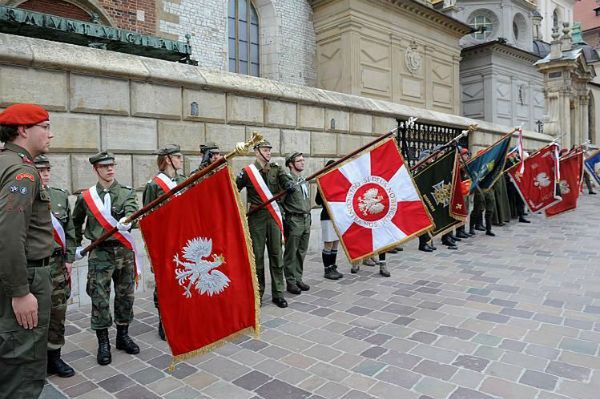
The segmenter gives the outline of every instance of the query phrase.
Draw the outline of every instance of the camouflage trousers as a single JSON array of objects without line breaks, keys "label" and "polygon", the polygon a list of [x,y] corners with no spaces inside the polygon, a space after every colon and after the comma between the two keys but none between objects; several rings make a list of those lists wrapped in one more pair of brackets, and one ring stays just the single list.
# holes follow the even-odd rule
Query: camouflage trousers
[{"label": "camouflage trousers", "polygon": [[49,266],[28,268],[28,279],[30,292],[38,299],[38,326],[30,330],[26,330],[18,325],[12,306],[12,298],[5,296],[0,290],[0,399],[15,399],[38,398],[43,388],[46,376],[47,358],[48,328],[51,304],[51,287],[49,275]]},{"label": "camouflage trousers", "polygon": [[50,276],[52,284],[52,294],[51,299],[52,303],[48,336],[48,349],[52,350],[59,349],[64,346],[65,320],[67,308],[67,302],[71,294],[71,287],[69,283],[69,277],[65,263],[65,259],[63,255],[59,255],[51,258],[50,263]]},{"label": "camouflage trousers", "polygon": [[114,320],[117,325],[128,325],[133,319],[134,287],[134,255],[132,251],[122,246],[100,247],[91,251],[88,260],[88,271],[86,291],[91,298],[92,302],[91,329],[95,330],[109,328],[112,324],[110,308],[111,279],[114,283],[115,292],[114,305]]}]

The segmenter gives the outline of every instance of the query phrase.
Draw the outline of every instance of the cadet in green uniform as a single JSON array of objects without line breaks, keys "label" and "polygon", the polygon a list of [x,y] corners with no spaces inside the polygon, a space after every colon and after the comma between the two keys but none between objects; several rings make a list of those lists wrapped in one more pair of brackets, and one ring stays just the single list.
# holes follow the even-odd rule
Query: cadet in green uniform
[{"label": "cadet in green uniform", "polygon": [[205,168],[210,164],[222,158],[223,156],[220,151],[218,146],[213,142],[209,142],[204,145],[200,145],[201,155],[202,153],[202,159],[198,169],[197,170],[201,170]]},{"label": "cadet in green uniform", "polygon": [[52,304],[49,327],[48,340],[48,360],[47,371],[48,375],[55,374],[62,378],[74,376],[75,371],[61,359],[61,349],[65,343],[65,320],[67,308],[67,302],[71,294],[71,288],[70,281],[76,246],[74,229],[72,221],[68,197],[69,193],[65,190],[48,186],[51,175],[51,165],[49,159],[44,155],[39,155],[33,160],[40,175],[43,186],[50,196],[54,235],[54,244],[50,264],[50,273],[52,284]]},{"label": "cadet in green uniform", "polygon": [[286,165],[290,170],[293,183],[295,184],[296,190],[286,195],[283,199],[282,203],[284,211],[285,242],[284,263],[285,278],[287,283],[287,291],[293,294],[299,294],[303,291],[307,291],[311,288],[303,282],[303,264],[308,249],[311,223],[311,207],[309,186],[301,174],[304,170],[305,161],[302,152],[294,152],[286,157]]},{"label": "cadet in green uniform", "polygon": [[50,209],[50,200],[46,191],[42,187],[39,175],[32,161],[33,157],[48,152],[50,141],[53,136],[50,130],[49,117],[46,110],[34,104],[15,104],[5,109],[0,115],[0,141],[5,143],[0,153],[0,289],[0,398],[20,399],[40,397],[46,375],[48,328],[51,308],[50,259],[53,243]]},{"label": "cadet in green uniform", "polygon": [[[143,205],[145,206],[166,192],[163,188],[166,184],[170,189],[186,180],[186,177],[177,172],[183,168],[183,155],[181,154],[180,145],[170,144],[156,152],[157,158],[157,164],[159,172],[153,179],[148,181],[145,187],[143,195]],[[157,290],[155,286],[154,293],[154,302],[155,306],[159,312],[159,318],[158,333],[161,339],[165,341],[165,335],[160,316]]]},{"label": "cadet in green uniform", "polygon": [[[115,292],[114,307],[114,316],[117,329],[116,348],[131,354],[139,354],[139,348],[128,335],[128,327],[133,318],[134,286],[134,252],[123,245],[119,240],[112,236],[90,252],[88,259],[88,271],[86,291],[91,298],[92,302],[91,329],[96,331],[99,345],[97,359],[99,365],[108,365],[111,361],[111,355],[107,329],[113,324],[109,305],[111,286],[111,280],[114,281]],[[104,206],[110,208],[110,213],[118,222],[116,227],[121,231],[128,231],[132,226],[124,224],[124,220],[138,208],[134,190],[130,187],[119,184],[115,179],[115,162],[113,153],[101,152],[89,158],[98,179],[95,188]],[[94,215],[80,193],[73,211],[73,220],[77,245],[81,245],[83,237],[82,227],[85,221],[85,237],[92,241],[98,240],[106,231]],[[77,248],[76,259],[80,256],[81,248]]]},{"label": "cadet in green uniform", "polygon": [[[265,207],[249,216],[248,221],[256,264],[256,268],[260,289],[261,299],[265,288],[264,263],[264,249],[266,244],[268,253],[272,287],[272,300],[278,307],[283,308],[289,306],[284,298],[283,293],[282,239],[280,230],[275,220]],[[283,190],[294,191],[294,185],[290,175],[286,173],[282,167],[270,161],[272,145],[266,139],[255,146],[254,150],[256,159],[254,163],[266,185],[274,196]],[[245,170],[242,171],[235,180],[239,190],[247,188],[247,198],[251,211],[263,202]]]}]

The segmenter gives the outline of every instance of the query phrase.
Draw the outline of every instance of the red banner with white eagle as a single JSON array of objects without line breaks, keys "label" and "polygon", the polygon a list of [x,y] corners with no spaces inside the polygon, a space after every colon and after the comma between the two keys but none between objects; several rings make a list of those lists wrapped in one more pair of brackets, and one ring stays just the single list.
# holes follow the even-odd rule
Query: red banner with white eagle
[{"label": "red banner with white eagle", "polygon": [[259,303],[254,261],[245,215],[241,208],[238,193],[234,186],[229,167],[225,166],[140,220],[140,226],[155,276],[161,318],[169,346],[176,361],[207,351],[224,339],[259,328]]},{"label": "red banner with white eagle", "polygon": [[[557,156],[558,146],[554,143],[541,149],[524,160],[513,166],[506,172],[514,183],[519,193],[531,212],[539,212],[557,203],[561,200],[558,189],[558,183]],[[521,162],[525,165],[521,174]]]},{"label": "red banner with white eagle", "polygon": [[323,199],[342,244],[350,261],[356,261],[393,247],[433,227],[433,224],[401,155],[394,139],[388,139],[360,156],[348,161],[318,177],[317,180]]},{"label": "red banner with white eagle", "polygon": [[548,208],[544,211],[547,217],[555,216],[564,212],[576,209],[578,200],[582,185],[583,179],[583,151],[579,150],[567,154],[560,158],[560,179],[559,183],[560,187],[560,191],[562,199],[559,203]]}]

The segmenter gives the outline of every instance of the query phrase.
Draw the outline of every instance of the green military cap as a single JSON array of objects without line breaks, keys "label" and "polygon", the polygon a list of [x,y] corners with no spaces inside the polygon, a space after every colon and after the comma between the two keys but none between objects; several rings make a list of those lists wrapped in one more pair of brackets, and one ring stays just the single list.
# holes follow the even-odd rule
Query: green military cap
[{"label": "green military cap", "polygon": [[261,148],[272,148],[272,146],[270,142],[266,140],[262,140],[254,146],[254,149]]},{"label": "green military cap", "polygon": [[303,155],[303,153],[301,152],[299,152],[295,151],[297,152],[288,153],[285,158],[285,164],[287,165],[290,163],[294,162],[296,158]]},{"label": "green military cap", "polygon": [[41,169],[46,168],[50,168],[50,161],[47,156],[42,154],[34,158],[34,163],[36,168]]},{"label": "green military cap", "polygon": [[99,164],[100,165],[114,164],[115,163],[115,159],[114,154],[104,151],[94,155],[89,158],[89,162],[93,165]]},{"label": "green military cap", "polygon": [[202,153],[203,152],[215,150],[219,150],[219,146],[214,142],[208,142],[205,144],[200,145],[200,149]]},{"label": "green military cap", "polygon": [[181,153],[180,146],[175,144],[169,144],[164,147],[152,153],[161,156],[171,155]]}]

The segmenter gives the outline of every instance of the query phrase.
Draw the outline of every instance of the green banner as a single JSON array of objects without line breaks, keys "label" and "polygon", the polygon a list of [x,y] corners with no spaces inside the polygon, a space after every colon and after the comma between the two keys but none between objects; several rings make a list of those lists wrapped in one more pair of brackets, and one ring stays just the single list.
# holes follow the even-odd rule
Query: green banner
[{"label": "green banner", "polygon": [[463,222],[450,216],[450,206],[452,201],[453,189],[453,176],[455,168],[456,156],[456,152],[453,147],[451,150],[438,157],[434,160],[426,161],[422,164],[417,164],[412,171],[414,180],[421,195],[435,224],[435,228],[430,232],[433,237],[446,232],[452,228],[463,223]]}]

